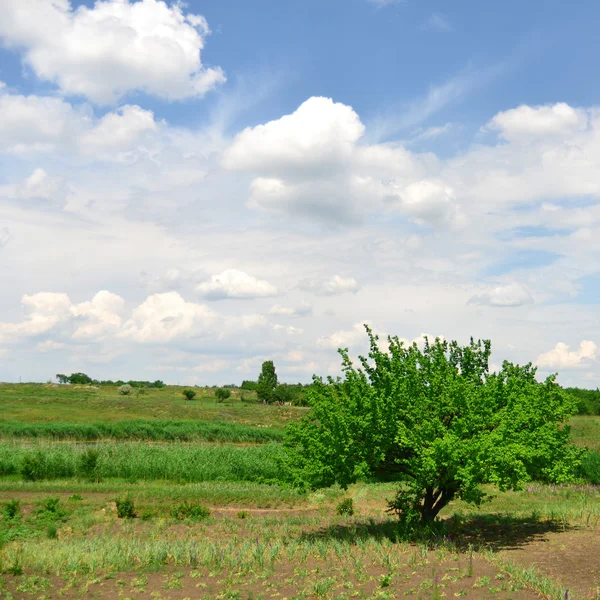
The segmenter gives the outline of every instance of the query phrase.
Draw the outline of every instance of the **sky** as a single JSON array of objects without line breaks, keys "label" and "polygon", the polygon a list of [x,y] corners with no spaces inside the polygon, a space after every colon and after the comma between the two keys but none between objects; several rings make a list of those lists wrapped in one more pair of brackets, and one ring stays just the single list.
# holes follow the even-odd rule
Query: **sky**
[{"label": "sky", "polygon": [[425,336],[459,340],[491,339],[493,370],[505,361],[536,364],[540,378],[557,372],[560,384],[599,387],[600,303],[600,80],[597,76],[599,3],[589,0],[572,4],[555,0],[491,2],[415,0],[191,0],[184,2],[149,0],[0,0],[0,381],[48,381],[58,373],[82,371],[97,379],[156,379],[188,385],[225,384],[256,378],[263,360],[273,360],[281,381],[295,382],[340,373],[339,346],[356,356],[367,351],[366,322],[384,339],[390,334],[421,345]]}]

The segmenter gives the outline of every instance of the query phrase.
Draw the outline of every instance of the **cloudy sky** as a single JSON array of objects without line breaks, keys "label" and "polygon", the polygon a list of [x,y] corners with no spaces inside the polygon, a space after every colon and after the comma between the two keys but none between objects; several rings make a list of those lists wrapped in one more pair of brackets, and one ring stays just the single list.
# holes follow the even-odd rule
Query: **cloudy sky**
[{"label": "cloudy sky", "polygon": [[600,191],[600,81],[597,74],[599,4],[594,0],[577,2],[577,10],[563,0],[449,3],[441,0],[189,0],[185,3],[154,0],[0,0],[0,380],[48,380],[58,372],[84,371],[97,378],[156,379],[187,384],[228,383],[256,377],[263,359],[273,359],[283,381],[308,381],[312,374],[338,373],[338,346],[364,351],[366,321],[379,333],[415,340],[426,334],[467,341],[470,336],[492,339],[493,361],[536,362],[542,376],[558,370],[560,382],[594,388],[599,385]]}]

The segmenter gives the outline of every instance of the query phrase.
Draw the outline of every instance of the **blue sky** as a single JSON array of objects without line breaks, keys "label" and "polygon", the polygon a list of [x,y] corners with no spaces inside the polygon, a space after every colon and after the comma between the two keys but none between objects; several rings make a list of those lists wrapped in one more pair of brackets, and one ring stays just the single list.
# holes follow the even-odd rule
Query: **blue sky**
[{"label": "blue sky", "polygon": [[88,1],[5,0],[0,36],[0,283],[7,292],[0,298],[0,379],[49,379],[56,371],[85,370],[98,377],[144,378],[193,383],[229,382],[255,376],[262,360],[274,359],[284,379],[307,381],[313,373],[337,373],[336,347],[365,350],[361,323],[370,322],[379,332],[419,341],[424,333],[452,338],[491,337],[496,367],[505,359],[538,363],[541,376],[559,370],[561,381],[592,387],[600,384],[597,371],[600,205],[600,127],[594,61],[600,50],[596,29],[600,8],[596,2],[510,2],[505,3],[343,0],[289,2],[116,0]]}]

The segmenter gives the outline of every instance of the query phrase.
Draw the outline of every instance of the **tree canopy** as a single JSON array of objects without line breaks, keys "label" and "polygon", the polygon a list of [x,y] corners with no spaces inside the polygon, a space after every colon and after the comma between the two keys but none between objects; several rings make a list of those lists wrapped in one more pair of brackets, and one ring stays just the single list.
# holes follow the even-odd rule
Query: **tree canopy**
[{"label": "tree canopy", "polygon": [[278,384],[278,379],[273,361],[264,361],[262,364],[262,368],[257,381],[257,395],[259,399],[267,403],[272,403],[275,399],[275,390]]},{"label": "tree canopy", "polygon": [[343,360],[343,378],[323,380],[317,376],[308,392],[311,411],[300,423],[289,425],[286,443],[286,465],[293,483],[310,488],[326,487],[336,483],[344,487],[363,478],[377,478],[399,482],[399,490],[389,507],[402,518],[426,522],[435,519],[441,509],[456,497],[478,505],[486,498],[481,484],[494,483],[502,490],[518,489],[529,480],[561,482],[571,478],[580,456],[579,452],[569,441],[569,429],[566,423],[576,409],[574,398],[563,391],[552,376],[538,383],[531,363],[521,367],[505,361],[499,373],[489,373],[490,341],[472,341],[466,346],[438,339],[420,349],[416,344],[406,345],[396,337],[389,337],[386,351],[379,347],[378,338],[367,328],[370,344],[369,357],[359,357],[360,367],[355,367],[346,350],[339,350]]}]

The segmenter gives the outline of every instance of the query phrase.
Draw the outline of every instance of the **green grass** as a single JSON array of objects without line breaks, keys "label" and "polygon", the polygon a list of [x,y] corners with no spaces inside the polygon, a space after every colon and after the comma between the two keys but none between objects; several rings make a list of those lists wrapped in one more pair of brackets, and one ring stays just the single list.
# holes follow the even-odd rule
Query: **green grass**
[{"label": "green grass", "polygon": [[587,447],[600,453],[600,417],[594,416],[574,416],[570,422],[571,430],[571,437],[576,444],[581,447]]},{"label": "green grass", "polygon": [[[187,401],[182,394],[184,387],[170,386],[159,389],[147,389],[143,395],[120,396],[116,387],[98,387],[45,384],[0,384],[0,422],[21,422],[25,423],[42,422],[77,423],[114,423],[119,421],[136,419],[224,421],[259,426],[281,428],[291,421],[300,419],[307,412],[306,408],[282,406],[266,406],[255,403],[255,393],[234,389],[232,399],[226,403],[217,403],[214,389],[197,388],[197,397],[192,401]],[[248,401],[242,401],[241,394]]]},{"label": "green grass", "polygon": [[[98,464],[95,477],[101,479],[116,478],[134,481],[141,480],[161,480],[190,482],[211,481],[277,481],[283,477],[277,458],[281,451],[280,444],[241,447],[230,445],[193,445],[171,444],[150,445],[142,443],[111,443],[97,444],[92,447],[98,451]],[[22,474],[25,461],[35,464],[34,475],[39,479],[85,478],[81,471],[81,457],[91,446],[86,444],[40,442],[32,443],[12,441],[0,443],[0,475],[15,476]]]},{"label": "green grass", "polygon": [[283,440],[283,431],[277,428],[252,426],[233,422],[210,421],[137,419],[112,422],[79,423],[47,422],[22,423],[17,421],[7,422],[0,422],[0,438],[39,439],[82,441],[116,440],[121,441],[162,441],[195,442],[201,441],[221,443],[225,442],[238,443],[264,443]]}]

